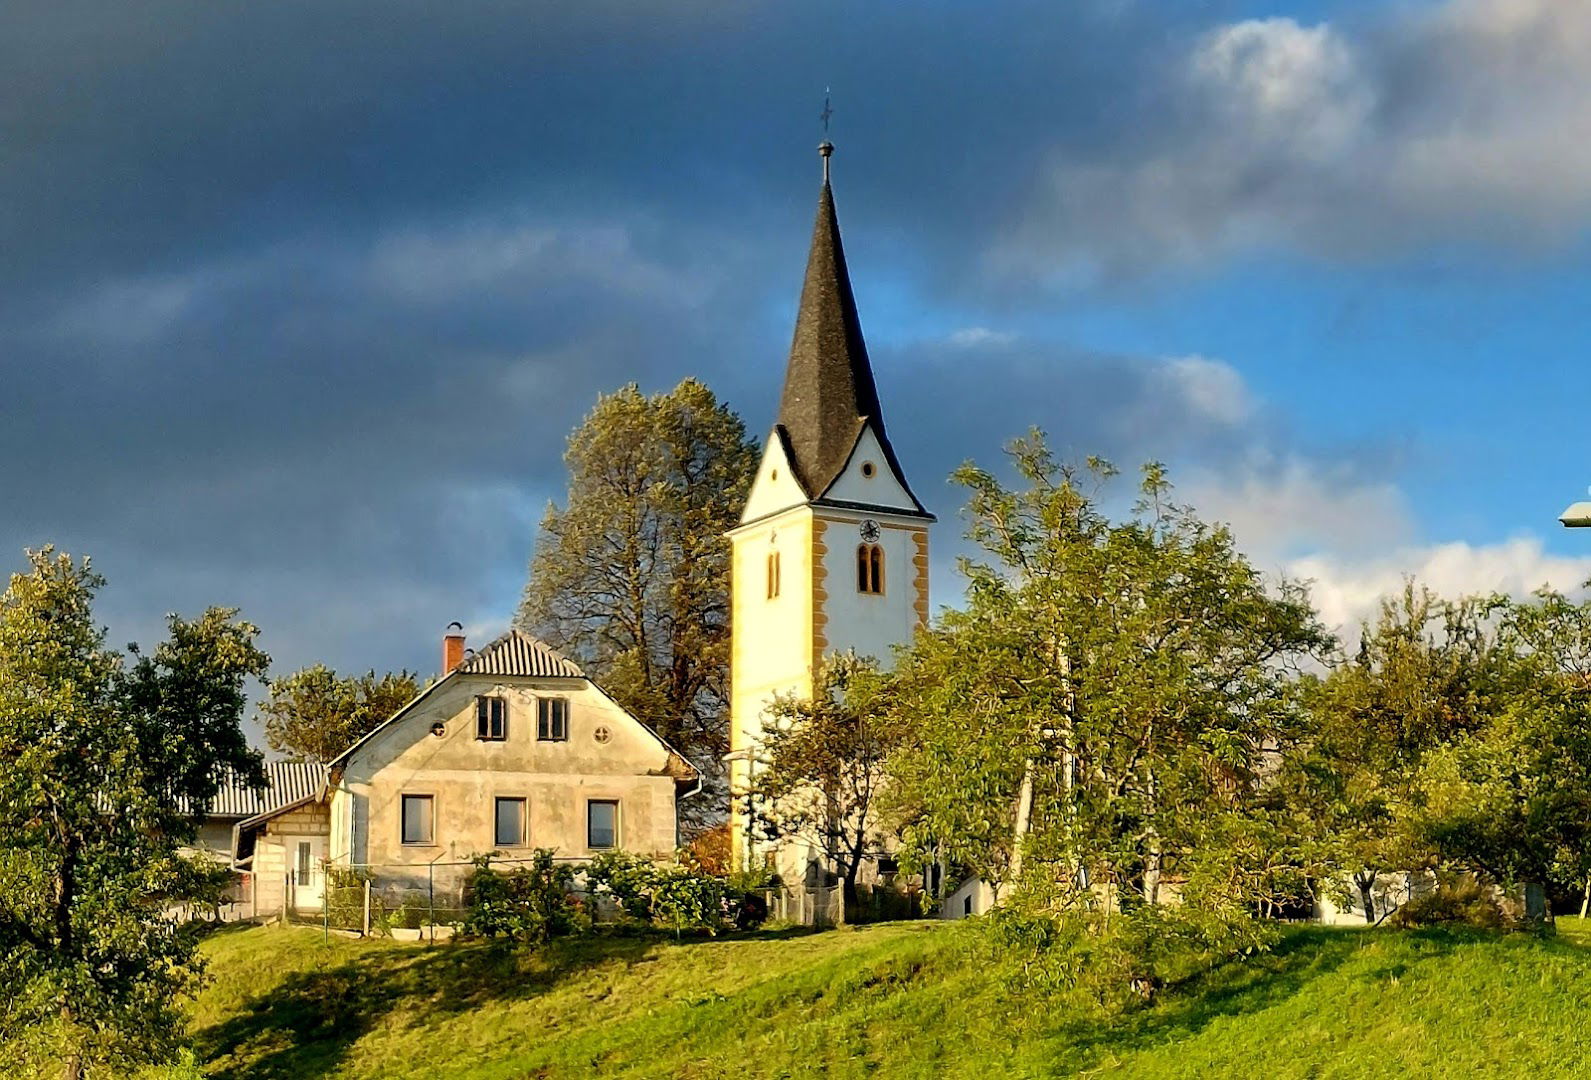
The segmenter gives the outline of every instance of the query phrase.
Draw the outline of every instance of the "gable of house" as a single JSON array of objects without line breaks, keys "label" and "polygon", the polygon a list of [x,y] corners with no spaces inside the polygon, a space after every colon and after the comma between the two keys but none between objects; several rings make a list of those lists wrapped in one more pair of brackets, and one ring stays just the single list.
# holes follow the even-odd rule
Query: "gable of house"
[{"label": "gable of house", "polygon": [[697,772],[678,752],[616,703],[571,662],[531,636],[512,630],[451,671],[335,762],[330,838],[334,861],[383,866],[418,866],[432,862],[457,863],[495,849],[509,857],[545,846],[568,858],[587,858],[607,845],[610,824],[612,846],[649,854],[666,854],[676,845],[676,798],[696,785]]}]

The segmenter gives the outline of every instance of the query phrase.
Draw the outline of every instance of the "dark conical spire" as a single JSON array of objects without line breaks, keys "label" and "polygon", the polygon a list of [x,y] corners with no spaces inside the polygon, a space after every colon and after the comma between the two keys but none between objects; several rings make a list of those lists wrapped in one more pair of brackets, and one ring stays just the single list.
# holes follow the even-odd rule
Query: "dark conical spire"
[{"label": "dark conical spire", "polygon": [[824,177],[778,417],[794,459],[792,464],[809,496],[818,498],[843,469],[863,425],[870,420],[880,440],[885,439],[881,411],[845,261],[828,174],[828,161],[833,146],[826,141],[820,148],[824,164]]}]

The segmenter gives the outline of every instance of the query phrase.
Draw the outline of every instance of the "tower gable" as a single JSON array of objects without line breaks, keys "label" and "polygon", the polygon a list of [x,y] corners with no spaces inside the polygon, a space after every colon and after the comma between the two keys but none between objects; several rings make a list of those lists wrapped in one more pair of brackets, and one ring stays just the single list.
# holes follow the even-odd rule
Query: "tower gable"
[{"label": "tower gable", "polygon": [[875,509],[914,516],[928,516],[900,475],[892,453],[870,423],[864,424],[847,459],[836,477],[816,501],[820,505],[833,505],[861,509]]},{"label": "tower gable", "polygon": [[763,456],[741,517],[742,525],[807,503],[809,498],[792,469],[788,440],[782,426],[776,426],[770,434]]}]

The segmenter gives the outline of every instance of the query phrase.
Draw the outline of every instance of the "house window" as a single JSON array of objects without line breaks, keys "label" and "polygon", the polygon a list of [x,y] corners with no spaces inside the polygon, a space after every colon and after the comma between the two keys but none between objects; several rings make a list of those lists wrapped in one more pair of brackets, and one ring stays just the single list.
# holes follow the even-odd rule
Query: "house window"
[{"label": "house window", "polygon": [[588,805],[588,848],[595,850],[616,848],[618,844],[618,818],[619,804],[617,800],[589,800]]},{"label": "house window", "polygon": [[305,841],[298,843],[296,855],[295,886],[309,886],[311,875],[311,844]]},{"label": "house window", "polygon": [[520,847],[526,843],[526,800],[521,797],[500,797],[495,800],[495,818],[494,845],[498,847]]},{"label": "house window", "polygon": [[502,741],[506,738],[508,708],[506,698],[483,696],[476,698],[477,712],[477,739],[484,741]]},{"label": "house window", "polygon": [[866,594],[882,594],[884,590],[884,555],[880,545],[871,543],[862,543],[857,550],[858,592]]},{"label": "house window", "polygon": [[777,598],[780,594],[780,554],[776,551],[768,553],[767,560],[766,592],[767,600]]},{"label": "house window", "polygon": [[410,795],[406,794],[401,796],[401,840],[404,845],[431,845],[434,841],[434,798],[430,795]]},{"label": "house window", "polygon": [[568,700],[561,698],[540,698],[538,702],[538,716],[537,739],[544,741],[564,741],[568,739]]}]

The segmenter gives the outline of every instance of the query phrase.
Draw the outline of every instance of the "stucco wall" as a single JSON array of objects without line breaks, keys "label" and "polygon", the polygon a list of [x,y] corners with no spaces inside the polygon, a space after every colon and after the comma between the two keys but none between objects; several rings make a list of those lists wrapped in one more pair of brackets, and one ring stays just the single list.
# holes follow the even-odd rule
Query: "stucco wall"
[{"label": "stucco wall", "polygon": [[[813,514],[804,504],[732,534],[731,756],[729,774],[732,790],[741,791],[747,786],[751,764],[746,756],[760,739],[765,705],[778,693],[810,694],[814,655],[814,599],[821,599],[822,582],[814,582]],[[731,819],[731,844],[738,860],[748,859],[744,818],[738,809]],[[768,555],[779,552],[779,596],[767,597]]]},{"label": "stucco wall", "polygon": [[993,909],[995,898],[994,891],[990,885],[980,879],[972,878],[967,880],[946,896],[940,907],[940,918],[954,920],[974,915],[981,915]]},{"label": "stucco wall", "polygon": [[[666,856],[676,845],[675,779],[665,772],[669,753],[609,698],[585,680],[460,675],[354,753],[333,796],[332,861],[422,868],[432,861],[453,862],[493,850],[515,853],[494,843],[495,800],[501,796],[527,799],[528,837],[520,852],[549,847],[564,857],[588,857],[586,803],[593,798],[619,801],[619,847],[634,852]],[[401,843],[401,795],[433,795],[434,842],[425,846]],[[476,739],[475,698],[481,694],[505,697],[509,703],[507,738],[501,743]],[[568,741],[538,741],[536,702],[541,695],[569,700]],[[597,742],[597,728],[607,729],[607,742]],[[444,734],[432,735],[430,728],[440,721]]]},{"label": "stucco wall", "polygon": [[771,431],[765,443],[766,449],[741,518],[741,522],[751,522],[780,511],[804,505],[808,499],[793,474],[776,433]]},{"label": "stucco wall", "polygon": [[[826,591],[824,604],[825,654],[853,650],[860,656],[871,656],[888,668],[893,662],[893,646],[909,642],[920,622],[919,593],[926,591],[926,530],[922,523],[892,519],[882,513],[843,515],[825,509],[822,513]],[[884,551],[884,590],[882,594],[861,593],[858,589],[857,555],[861,523],[869,518],[881,526],[878,544]],[[919,580],[917,553],[923,550],[923,580]]]},{"label": "stucco wall", "polygon": [[873,429],[870,424],[860,435],[846,468],[822,495],[824,499],[861,503],[882,509],[891,508],[914,513],[916,507],[907,491],[896,478],[889,466]]}]

